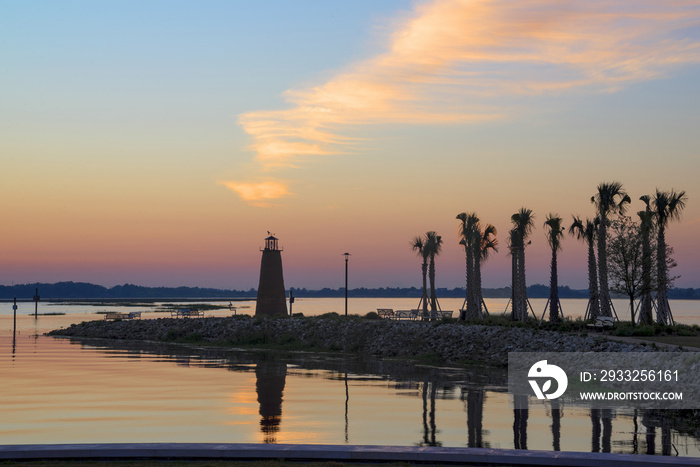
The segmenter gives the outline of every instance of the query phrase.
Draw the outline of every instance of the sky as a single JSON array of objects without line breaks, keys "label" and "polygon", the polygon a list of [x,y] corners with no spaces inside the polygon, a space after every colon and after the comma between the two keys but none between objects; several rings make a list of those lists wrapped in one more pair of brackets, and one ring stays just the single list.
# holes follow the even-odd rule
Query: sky
[{"label": "sky", "polygon": [[[611,0],[578,2],[546,0],[494,1],[221,1],[0,1],[0,202],[3,218],[0,233],[0,285],[81,280],[104,285],[189,286],[242,289],[257,288],[262,246],[269,230],[280,239],[286,287],[335,288],[344,286],[344,253],[349,251],[349,287],[420,287],[420,258],[410,249],[410,239],[433,229],[445,242],[436,262],[437,287],[464,287],[465,257],[457,238],[457,213],[473,212],[499,230],[500,249],[483,267],[484,287],[509,286],[511,265],[506,246],[511,215],[524,206],[535,211],[535,229],[526,252],[527,284],[548,283],[550,254],[543,225],[548,213],[560,214],[568,227],[572,215],[594,217],[591,199],[599,182],[620,181],[632,199],[630,215],[644,207],[639,197],[657,190],[686,190],[688,201],[681,220],[670,225],[666,239],[675,248],[677,287],[700,287],[700,26],[700,1]],[[559,256],[559,283],[576,288],[587,288],[586,247],[568,235]]]}]

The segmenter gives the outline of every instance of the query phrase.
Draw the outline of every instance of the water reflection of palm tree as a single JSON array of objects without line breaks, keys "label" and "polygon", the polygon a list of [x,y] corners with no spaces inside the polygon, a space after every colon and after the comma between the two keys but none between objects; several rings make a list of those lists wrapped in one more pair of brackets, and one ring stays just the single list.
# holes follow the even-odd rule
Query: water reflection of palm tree
[{"label": "water reflection of palm tree", "polygon": [[287,369],[286,364],[267,360],[261,360],[256,366],[256,390],[260,406],[259,411],[261,418],[260,425],[264,438],[264,443],[276,443],[276,435],[279,431],[281,422],[283,393],[285,385]]},{"label": "water reflection of palm tree", "polygon": [[[612,423],[613,413],[611,409],[591,409],[592,433],[592,452],[599,452],[610,453],[611,451]],[[601,434],[601,421],[602,423],[602,437]]]},{"label": "water reflection of palm tree", "polygon": [[612,422],[613,414],[611,409],[603,409],[602,412],[603,432],[602,437],[602,451],[605,453],[611,453]]},{"label": "water reflection of palm tree", "polygon": [[553,451],[560,451],[561,425],[561,420],[562,414],[559,401],[557,400],[552,400],[551,403],[552,428],[553,444]]},{"label": "water reflection of palm tree", "polygon": [[[435,419],[436,397],[437,387],[434,382],[423,381],[422,397],[423,401],[423,429],[424,433],[423,440],[420,444],[422,446],[442,446],[441,442],[436,441],[436,423]],[[428,392],[430,395],[430,410],[428,413]]]},{"label": "water reflection of palm tree", "polygon": [[653,418],[653,414],[650,410],[645,410],[642,419],[642,423],[646,428],[646,444],[647,448],[646,453],[652,455],[656,453],[656,428],[660,426],[661,430],[661,454],[665,456],[671,455],[672,441],[670,428],[666,427],[663,423],[658,420]]},{"label": "water reflection of palm tree", "polygon": [[527,422],[529,415],[529,396],[525,395],[517,395],[517,394],[513,396],[514,398],[514,422],[513,426],[514,436],[514,448],[517,449],[527,450]]},{"label": "water reflection of palm tree", "polygon": [[[482,387],[477,389],[468,389],[466,395],[467,422],[468,430],[468,447],[476,447],[480,448],[485,447],[482,440],[483,426],[483,419],[484,391]],[[463,388],[462,396],[462,400],[465,400]]]},{"label": "water reflection of palm tree", "polygon": [[592,433],[591,452],[600,452],[600,436],[601,432],[600,419],[600,409],[592,408],[590,414],[592,425]]}]

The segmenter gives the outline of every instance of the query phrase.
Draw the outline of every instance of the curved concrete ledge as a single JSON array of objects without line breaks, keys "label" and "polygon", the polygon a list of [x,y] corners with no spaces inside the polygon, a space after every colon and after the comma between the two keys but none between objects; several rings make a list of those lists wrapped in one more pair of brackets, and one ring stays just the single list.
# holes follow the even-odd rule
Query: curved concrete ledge
[{"label": "curved concrete ledge", "polygon": [[0,459],[26,460],[31,459],[122,459],[139,458],[162,459],[233,459],[247,460],[276,459],[302,461],[343,461],[347,462],[390,461],[442,463],[466,463],[507,465],[568,466],[592,466],[603,465],[607,467],[624,466],[700,465],[700,458],[651,456],[645,455],[593,453],[509,450],[505,449],[429,447],[376,446],[318,445],[185,443],[124,443],[120,444],[66,444],[6,445],[0,446]]}]

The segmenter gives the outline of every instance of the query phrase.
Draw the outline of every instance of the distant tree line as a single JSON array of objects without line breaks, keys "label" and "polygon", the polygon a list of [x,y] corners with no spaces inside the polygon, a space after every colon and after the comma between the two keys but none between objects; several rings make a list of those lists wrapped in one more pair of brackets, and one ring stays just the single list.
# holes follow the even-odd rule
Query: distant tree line
[{"label": "distant tree line", "polygon": [[[69,299],[160,299],[193,298],[246,298],[255,299],[257,295],[256,289],[240,290],[232,290],[192,287],[146,287],[129,284],[121,285],[110,288],[94,284],[77,282],[61,282],[52,284],[46,283],[38,283],[9,286],[0,286],[0,300],[10,300],[16,297],[21,300],[31,300],[37,288],[42,300]],[[360,298],[414,298],[420,296],[421,290],[415,287],[401,288],[382,288],[355,288],[348,291],[349,297]],[[317,289],[293,288],[293,296],[301,298],[337,298],[344,297],[344,287],[333,289],[329,288]],[[668,299],[700,300],[700,288],[675,288],[669,290]],[[588,298],[588,289],[572,289],[567,286],[558,286],[559,297],[566,299]],[[512,298],[511,286],[500,288],[482,288],[483,298]],[[542,284],[535,284],[527,287],[527,295],[532,298],[549,298],[550,287]],[[446,298],[465,298],[466,288],[456,288],[437,288],[435,293]],[[625,294],[615,294],[615,298],[624,298]]]},{"label": "distant tree line", "polygon": [[59,282],[54,284],[38,283],[9,286],[0,286],[0,299],[11,299],[15,297],[22,300],[31,299],[37,289],[42,300],[61,299],[154,299],[161,298],[165,299],[180,298],[221,298],[256,297],[255,288],[246,291],[224,290],[212,288],[188,287],[147,287],[130,284],[119,285],[110,288],[89,283],[77,282]]}]

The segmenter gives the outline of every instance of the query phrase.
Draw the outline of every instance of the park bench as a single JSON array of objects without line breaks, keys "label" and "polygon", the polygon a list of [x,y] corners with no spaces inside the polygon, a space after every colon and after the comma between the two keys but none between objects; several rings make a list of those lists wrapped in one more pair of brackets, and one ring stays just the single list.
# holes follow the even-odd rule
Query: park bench
[{"label": "park bench", "polygon": [[378,316],[381,318],[389,319],[393,318],[395,314],[393,309],[379,309],[378,307],[377,312]]},{"label": "park bench", "polygon": [[395,319],[400,320],[405,319],[412,320],[416,320],[419,316],[419,310],[415,309],[411,310],[397,310],[395,313]]},{"label": "park bench", "polygon": [[179,310],[171,312],[171,317],[176,318],[196,318],[204,316],[204,312],[199,310],[181,309],[177,309]]},{"label": "park bench", "polygon": [[608,330],[614,328],[615,324],[615,318],[611,317],[601,316],[597,317],[593,323],[587,325],[588,329],[593,329],[599,331],[603,331]]}]

